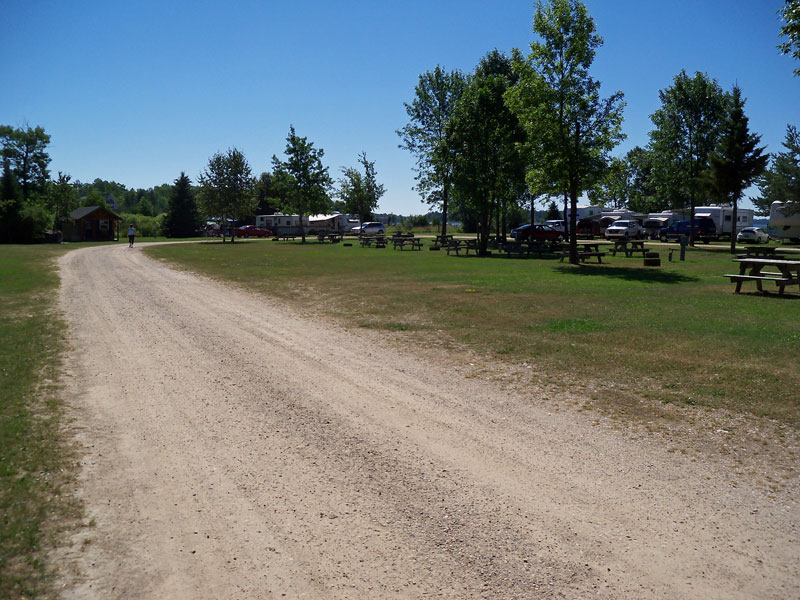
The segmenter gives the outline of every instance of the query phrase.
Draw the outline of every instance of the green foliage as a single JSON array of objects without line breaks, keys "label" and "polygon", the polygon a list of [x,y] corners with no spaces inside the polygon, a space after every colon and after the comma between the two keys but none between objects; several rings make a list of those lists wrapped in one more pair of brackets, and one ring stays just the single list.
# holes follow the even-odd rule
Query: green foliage
[{"label": "green foliage", "polygon": [[27,125],[22,128],[15,128],[0,124],[0,144],[2,144],[2,160],[7,161],[21,188],[23,203],[27,203],[36,195],[43,193],[49,178],[49,173],[47,167],[51,159],[47,153],[46,148],[50,141],[50,136],[39,126],[32,128]]},{"label": "green foliage", "polygon": [[[784,54],[791,54],[795,59],[800,60],[800,0],[786,0],[785,5],[779,12],[784,22],[780,30],[781,35],[789,39],[778,45],[779,50]],[[800,68],[796,68],[793,73],[800,77]]]},{"label": "green foliage", "polygon": [[[285,152],[286,160],[282,162],[273,154],[273,175],[276,186],[281,189],[284,199],[284,212],[298,214],[302,224],[303,216],[327,212],[332,203],[327,192],[332,183],[327,167],[322,165],[323,150],[314,148],[313,143],[308,142],[307,138],[296,135],[294,127],[290,126]],[[302,241],[305,242],[305,228],[302,228]]]},{"label": "green foliage", "polygon": [[718,143],[730,103],[730,96],[721,89],[716,80],[709,78],[706,74],[698,72],[691,78],[682,70],[674,79],[673,85],[659,92],[661,107],[650,117],[656,128],[650,132],[650,182],[661,205],[676,208],[691,207],[693,220],[697,199],[705,190],[704,173],[709,167],[709,156]]},{"label": "green foliage", "polygon": [[559,209],[555,201],[551,201],[548,206],[546,218],[545,220],[556,220],[560,219],[564,216]]},{"label": "green foliage", "polygon": [[193,190],[190,179],[182,171],[180,175],[174,182],[168,211],[164,217],[163,222],[167,237],[176,238],[183,238],[196,236],[201,225]]},{"label": "green foliage", "polygon": [[763,174],[758,183],[762,195],[753,201],[762,214],[769,214],[771,204],[777,201],[787,203],[783,210],[784,214],[791,214],[800,211],[800,134],[796,127],[789,125],[787,129],[786,136],[783,144],[785,151],[772,156],[772,162],[769,169]]},{"label": "green foliage", "polygon": [[467,84],[446,127],[446,137],[437,151],[452,158],[454,191],[462,213],[471,212],[477,216],[479,232],[481,236],[481,252],[485,254],[492,214],[505,219],[508,205],[521,195],[525,187],[523,161],[516,147],[524,140],[524,133],[515,114],[505,105],[504,94],[516,81],[509,59],[495,50],[482,59]]},{"label": "green foliage", "polygon": [[165,215],[163,214],[156,216],[147,216],[136,213],[125,213],[121,214],[122,222],[120,226],[124,229],[121,234],[121,239],[126,239],[127,226],[133,223],[138,237],[151,237],[154,231],[158,232],[163,231],[163,227]]},{"label": "green foliage", "polygon": [[569,193],[572,221],[569,225],[571,262],[577,262],[576,229],[577,201],[581,194],[598,182],[605,171],[610,150],[625,137],[621,130],[624,104],[622,93],[617,92],[602,100],[599,93],[600,84],[588,74],[597,49],[603,40],[595,31],[595,25],[584,4],[578,0],[551,0],[537,3],[533,28],[542,41],[531,43],[531,54],[525,59],[517,52],[514,57],[514,67],[519,76],[519,84],[512,87],[505,98],[525,128],[527,135],[528,181],[533,191],[549,193],[558,190]]},{"label": "green foliage", "polygon": [[54,216],[53,228],[61,231],[64,221],[72,210],[78,206],[78,196],[75,188],[71,182],[71,176],[63,173],[59,171],[57,179],[51,182],[48,187],[47,200],[47,205]]},{"label": "green foliage", "polygon": [[466,85],[466,79],[460,71],[447,72],[438,64],[433,70],[421,74],[415,90],[415,97],[411,104],[403,103],[410,121],[397,133],[402,139],[401,148],[408,150],[416,157],[416,189],[424,201],[433,206],[439,206],[442,210],[442,235],[446,234],[454,157],[442,147],[445,141],[447,124],[454,112],[456,104]]},{"label": "green foliage", "polygon": [[[760,136],[749,132],[748,119],[744,113],[745,100],[741,96],[741,89],[734,85],[731,106],[722,128],[720,141],[716,149],[710,156],[710,166],[706,176],[706,183],[712,197],[723,203],[731,203],[733,207],[732,223],[737,223],[738,202],[741,198],[745,189],[751,185],[765,170],[768,160],[768,155],[764,154],[764,147],[758,147]],[[736,236],[731,234],[730,252],[735,254]]]},{"label": "green foliage", "polygon": [[339,181],[339,187],[337,194],[342,200],[344,204],[344,209],[346,213],[359,215],[362,222],[372,220],[374,212],[377,208],[379,200],[385,193],[385,188],[382,184],[378,184],[374,161],[369,161],[363,151],[359,156],[359,162],[364,170],[363,175],[358,169],[350,167],[342,168],[343,177]]},{"label": "green foliage", "polygon": [[[207,166],[199,177],[199,207],[206,218],[232,219],[237,221],[252,215],[256,205],[256,199],[253,193],[255,184],[249,164],[240,149],[231,148],[225,154],[217,153],[210,158]],[[236,239],[231,231],[231,243]],[[221,241],[225,242],[224,227]]]}]

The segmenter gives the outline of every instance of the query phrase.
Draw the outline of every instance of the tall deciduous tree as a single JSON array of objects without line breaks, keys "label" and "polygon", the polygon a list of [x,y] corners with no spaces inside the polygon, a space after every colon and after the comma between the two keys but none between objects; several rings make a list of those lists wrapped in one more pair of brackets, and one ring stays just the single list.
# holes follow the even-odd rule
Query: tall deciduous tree
[{"label": "tall deciduous tree", "polygon": [[200,221],[191,181],[182,171],[180,175],[174,182],[168,208],[164,222],[167,236],[174,238],[183,238],[196,236],[200,225]]},{"label": "tall deciduous tree", "polygon": [[15,128],[8,126],[0,126],[0,140],[3,156],[9,160],[10,167],[20,185],[23,202],[27,204],[33,194],[44,191],[49,178],[48,165],[51,159],[45,149],[50,141],[50,137],[40,125],[34,128],[27,126],[20,128]]},{"label": "tall deciduous tree", "polygon": [[340,179],[337,194],[344,203],[344,208],[347,213],[358,214],[362,222],[372,220],[373,213],[377,208],[379,200],[385,194],[385,187],[377,182],[377,178],[374,161],[369,161],[364,151],[359,156],[358,160],[364,170],[364,173],[353,167],[342,168],[343,177]]},{"label": "tall deciduous tree", "polygon": [[700,72],[691,78],[682,70],[675,78],[672,86],[659,92],[662,106],[650,117],[656,128],[650,132],[650,149],[653,153],[653,176],[658,193],[670,199],[673,208],[679,208],[684,200],[688,201],[691,212],[690,241],[694,243],[694,212],[698,197],[705,191],[703,174],[708,170],[710,155],[720,139],[722,125],[727,115],[730,102],[729,95],[722,90],[715,80]]},{"label": "tall deciduous tree", "polygon": [[[253,192],[254,182],[251,169],[243,153],[235,148],[231,148],[225,154],[217,153],[210,158],[207,166],[201,173],[198,179],[200,187],[199,194],[199,205],[206,217],[222,218],[222,241],[225,242],[225,227],[228,219],[235,221],[252,215],[255,203]],[[235,236],[231,230],[231,242],[235,241]]]},{"label": "tall deciduous tree", "polygon": [[285,210],[298,214],[301,226],[302,242],[305,243],[306,230],[302,222],[305,216],[326,211],[331,203],[328,193],[332,180],[328,173],[328,168],[322,165],[323,150],[314,148],[313,143],[308,142],[307,138],[296,135],[294,127],[290,126],[285,152],[286,160],[282,161],[273,155],[273,172],[277,185],[285,191]]},{"label": "tall deciduous tree", "polygon": [[537,3],[533,28],[542,41],[531,43],[531,54],[525,60],[518,56],[514,63],[521,81],[507,93],[507,101],[527,130],[528,143],[535,149],[529,154],[538,156],[535,175],[537,179],[542,177],[541,163],[548,164],[547,176],[549,185],[568,194],[571,207],[569,228],[571,264],[578,264],[576,230],[577,201],[583,191],[592,187],[605,171],[610,150],[625,137],[621,129],[624,103],[622,92],[617,92],[602,100],[599,93],[600,83],[588,75],[597,48],[602,45],[602,38],[596,33],[595,24],[583,3],[578,0],[551,0]]},{"label": "tall deciduous tree", "polygon": [[[788,39],[777,46],[783,54],[791,54],[795,59],[800,60],[800,0],[786,0],[784,7],[779,12],[784,22],[780,31],[782,36],[784,36]],[[795,76],[800,76],[800,67],[794,70]]]},{"label": "tall deciduous tree", "polygon": [[71,176],[63,173],[59,171],[57,179],[51,182],[48,190],[47,199],[47,206],[54,216],[53,228],[60,231],[64,220],[71,211],[78,206],[78,197],[75,188],[71,182]]},{"label": "tall deciduous tree", "polygon": [[733,208],[732,219],[732,228],[730,248],[731,253],[735,253],[738,202],[746,189],[764,172],[768,161],[768,155],[764,154],[764,147],[758,147],[761,137],[749,131],[748,119],[744,112],[745,101],[741,96],[741,89],[734,85],[730,110],[722,127],[722,135],[717,147],[710,157],[710,167],[706,177],[712,197],[722,201],[731,203]]},{"label": "tall deciduous tree", "polygon": [[783,143],[785,151],[773,155],[770,168],[764,172],[758,183],[761,193],[761,197],[754,200],[754,204],[758,207],[763,214],[769,214],[772,203],[777,201],[786,203],[782,210],[786,215],[800,212],[800,133],[796,127],[788,125],[785,139]]},{"label": "tall deciduous tree", "polygon": [[524,133],[515,114],[505,104],[504,95],[513,84],[515,77],[510,60],[495,50],[481,60],[458,101],[452,117],[446,127],[446,140],[437,147],[437,152],[453,158],[452,178],[462,209],[473,212],[477,217],[481,253],[486,254],[492,216],[504,217],[509,202],[519,197],[524,190],[524,165],[517,148],[524,139]]},{"label": "tall deciduous tree", "polygon": [[416,156],[416,189],[424,201],[433,206],[442,207],[442,225],[441,234],[446,236],[449,204],[452,182],[452,172],[454,157],[441,149],[437,150],[444,141],[446,126],[454,111],[456,103],[463,91],[466,79],[460,71],[447,72],[442,67],[437,65],[434,70],[421,74],[415,90],[415,97],[411,104],[404,103],[410,122],[396,133],[403,139],[399,147],[408,150]]}]

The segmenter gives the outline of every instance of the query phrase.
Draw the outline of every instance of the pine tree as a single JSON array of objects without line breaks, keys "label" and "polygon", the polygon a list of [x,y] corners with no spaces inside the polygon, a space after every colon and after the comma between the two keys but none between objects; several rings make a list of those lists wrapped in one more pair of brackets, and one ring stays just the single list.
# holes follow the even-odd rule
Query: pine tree
[{"label": "pine tree", "polygon": [[731,107],[722,127],[722,134],[717,147],[710,157],[710,164],[706,179],[712,195],[719,200],[731,202],[733,209],[730,252],[735,253],[738,202],[744,191],[765,171],[769,156],[763,153],[765,147],[757,147],[762,136],[749,132],[748,119],[743,110],[745,101],[741,96],[741,89],[734,85]]},{"label": "pine tree", "polygon": [[165,221],[166,232],[169,237],[178,238],[192,237],[197,234],[199,226],[199,216],[190,180],[183,171],[179,178],[175,180]]}]

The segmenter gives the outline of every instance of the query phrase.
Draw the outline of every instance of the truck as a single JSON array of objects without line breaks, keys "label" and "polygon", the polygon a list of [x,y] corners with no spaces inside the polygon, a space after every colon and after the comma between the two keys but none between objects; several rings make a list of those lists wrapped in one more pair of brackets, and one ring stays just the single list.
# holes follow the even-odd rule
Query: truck
[{"label": "truck", "polygon": [[737,220],[734,231],[733,224],[733,206],[724,204],[714,205],[702,206],[695,207],[695,218],[708,218],[713,219],[718,237],[736,235],[742,228],[753,226],[754,209],[737,208]]},{"label": "truck", "polygon": [[780,239],[788,239],[794,243],[800,243],[800,210],[787,215],[785,202],[776,201],[771,204],[770,209],[769,225],[771,236]]}]

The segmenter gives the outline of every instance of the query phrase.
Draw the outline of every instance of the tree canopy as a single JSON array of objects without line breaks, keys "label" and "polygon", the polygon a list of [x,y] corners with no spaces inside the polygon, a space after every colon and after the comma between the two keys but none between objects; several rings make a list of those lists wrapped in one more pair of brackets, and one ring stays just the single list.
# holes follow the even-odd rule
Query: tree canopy
[{"label": "tree canopy", "polygon": [[167,236],[174,238],[183,238],[195,236],[200,228],[200,221],[191,181],[185,173],[181,172],[180,176],[175,180],[167,213],[164,222]]},{"label": "tree canopy", "polygon": [[[255,198],[253,194],[254,182],[250,166],[242,152],[236,148],[231,148],[225,153],[216,153],[210,158],[207,166],[201,173],[198,179],[200,187],[199,196],[199,205],[206,217],[221,219],[222,242],[225,242],[225,225],[227,219],[239,220],[251,215],[255,206]],[[236,239],[231,230],[231,243]]]},{"label": "tree canopy", "polygon": [[343,176],[339,181],[339,186],[337,194],[343,202],[343,207],[347,213],[358,214],[362,222],[373,220],[373,213],[377,208],[379,200],[385,194],[385,187],[377,182],[377,176],[374,162],[367,159],[366,152],[362,152],[359,156],[358,160],[364,171],[363,173],[354,167],[342,167]]},{"label": "tree canopy", "polygon": [[569,230],[570,240],[570,262],[577,263],[576,219],[578,197],[598,181],[606,169],[611,149],[625,137],[621,129],[624,105],[622,92],[617,92],[604,99],[599,96],[600,83],[588,75],[597,48],[602,45],[602,38],[596,33],[595,24],[583,3],[578,0],[551,0],[537,3],[533,28],[541,40],[530,44],[531,53],[524,59],[517,53],[514,63],[520,82],[509,90],[507,100],[527,132],[528,157],[536,157],[529,168],[528,181],[551,190],[561,190],[569,196],[571,207]]},{"label": "tree canopy", "polygon": [[305,228],[302,224],[305,216],[327,211],[331,203],[328,193],[332,180],[328,173],[328,168],[322,165],[323,150],[315,148],[306,138],[297,135],[293,126],[290,126],[290,131],[286,139],[285,160],[281,160],[273,154],[273,175],[277,186],[284,191],[284,211],[299,214],[303,243],[305,243]]},{"label": "tree canopy", "polygon": [[410,121],[397,134],[403,139],[399,147],[408,150],[416,156],[415,177],[417,183],[415,187],[424,201],[433,206],[442,207],[442,235],[446,234],[448,215],[448,206],[452,182],[452,171],[455,158],[442,147],[445,141],[447,125],[455,110],[456,103],[463,92],[466,82],[464,75],[459,71],[448,72],[438,65],[433,70],[422,74],[416,87],[414,100],[410,104],[404,103]]},{"label": "tree canopy", "polygon": [[[784,22],[780,30],[781,36],[788,38],[777,46],[783,54],[791,54],[796,60],[800,60],[800,0],[786,0],[784,7],[779,12],[780,15]],[[800,76],[800,66],[793,71],[795,75]]]}]

